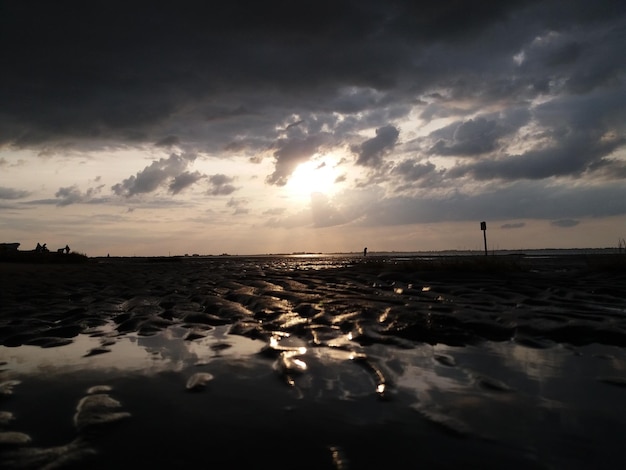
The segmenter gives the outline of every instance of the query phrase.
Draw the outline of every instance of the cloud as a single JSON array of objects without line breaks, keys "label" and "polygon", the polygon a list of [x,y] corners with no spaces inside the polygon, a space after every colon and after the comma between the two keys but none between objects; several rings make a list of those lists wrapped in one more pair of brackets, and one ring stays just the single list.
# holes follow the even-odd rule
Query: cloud
[{"label": "cloud", "polygon": [[56,203],[60,206],[64,206],[84,201],[84,196],[80,190],[75,186],[71,187],[63,187],[58,190],[55,195],[60,201]]},{"label": "cloud", "polygon": [[572,219],[561,219],[557,220],[551,221],[551,225],[556,227],[569,228],[573,227],[579,224],[581,222],[580,221]]},{"label": "cloud", "polygon": [[603,158],[608,156],[622,145],[622,141],[603,141],[599,138],[593,139],[583,135],[579,134],[564,137],[562,141],[556,142],[544,148],[540,148],[516,155],[507,155],[494,159],[486,159],[467,165],[458,165],[447,174],[451,176],[461,176],[470,175],[479,180],[503,179],[507,180],[526,179],[545,179],[556,176],[580,176],[585,172],[601,165]]},{"label": "cloud", "polygon": [[153,192],[169,180],[171,180],[170,186],[170,190],[175,194],[202,177],[200,174],[196,173],[191,174],[186,171],[188,165],[196,159],[195,155],[183,155],[173,154],[168,158],[162,158],[157,161],[153,161],[151,165],[147,166],[143,170],[119,183],[114,185],[111,189],[116,195],[128,197],[140,194]]},{"label": "cloud", "polygon": [[263,212],[264,215],[277,216],[285,213],[286,209],[284,208],[272,208]]},{"label": "cloud", "polygon": [[106,202],[108,199],[95,198],[96,195],[99,194],[104,187],[104,184],[94,188],[90,188],[83,192],[75,185],[73,186],[65,187],[61,187],[55,194],[56,199],[54,203],[61,207],[79,203],[99,203]]},{"label": "cloud", "polygon": [[501,225],[500,228],[503,229],[517,229],[525,227],[526,224],[523,222],[519,222],[517,223],[506,223]]},{"label": "cloud", "polygon": [[447,156],[474,156],[492,152],[498,149],[499,140],[517,131],[530,120],[531,115],[527,109],[520,108],[493,115],[478,116],[464,121],[456,122],[432,133],[430,137],[439,138],[429,151],[429,154]]},{"label": "cloud", "polygon": [[249,213],[249,209],[246,207],[249,203],[249,200],[242,198],[231,198],[226,204],[226,206],[234,209],[233,215],[244,215]]},{"label": "cloud", "polygon": [[209,182],[211,186],[208,192],[208,194],[216,196],[221,195],[227,195],[231,194],[237,190],[235,186],[231,184],[234,180],[234,177],[229,177],[223,174],[217,174],[209,176]]},{"label": "cloud", "polygon": [[291,123],[286,126],[285,130],[288,130],[294,127],[296,127],[305,122],[305,121],[301,119],[301,120]]},{"label": "cloud", "polygon": [[186,171],[176,176],[175,175],[169,186],[170,192],[175,195],[179,193],[183,190],[206,176],[197,171],[191,172]]},{"label": "cloud", "polygon": [[440,193],[427,188],[409,195],[381,196],[380,192],[362,190],[357,197],[345,198],[338,198],[336,203],[341,205],[343,216],[350,220],[359,219],[359,224],[369,226],[377,226],[454,221],[508,220],[512,218],[547,219],[575,219],[587,217],[608,217],[626,213],[626,189],[623,184],[617,183],[601,187],[572,187],[566,184],[547,187],[538,182],[521,182],[511,185],[486,191],[466,193],[453,189],[449,189]]},{"label": "cloud", "polygon": [[626,138],[624,134],[622,121],[626,117],[623,110],[626,103],[626,91],[613,89],[595,92],[585,96],[560,96],[531,109],[531,122],[537,129],[542,129],[536,136],[534,144],[527,144],[528,149],[517,154],[502,152],[491,157],[468,163],[461,163],[447,172],[450,177],[470,176],[479,180],[502,179],[508,180],[523,179],[545,179],[557,176],[571,176],[580,177],[586,172],[599,171],[606,165],[617,165],[611,158],[612,154],[626,145]]},{"label": "cloud", "polygon": [[148,19],[144,2],[131,5],[114,0],[91,7],[73,5],[71,14],[46,2],[28,2],[29,8],[15,3],[3,8],[1,28],[13,45],[4,55],[5,72],[0,78],[0,142],[24,146],[63,141],[80,145],[93,140],[130,144],[149,142],[167,146],[188,142],[222,149],[245,128],[247,141],[261,144],[279,120],[296,111],[302,118],[340,113],[368,121],[372,110],[391,112],[422,98],[422,92],[435,97],[435,88],[445,89],[447,98],[515,97],[544,91],[536,87],[539,82],[552,91],[558,82],[573,92],[609,84],[622,73],[620,28],[600,28],[603,24],[624,18],[624,9],[618,0],[597,0],[593,5],[555,0],[543,2],[489,0],[476,5],[451,0],[423,3],[406,0],[349,2],[303,1],[297,9],[284,8],[283,2],[267,1],[258,6],[238,0],[219,5],[150,3]]},{"label": "cloud", "polygon": [[612,46],[612,42],[621,40],[623,34],[619,28],[610,28],[603,31],[592,28],[588,30],[582,29],[577,31],[569,29],[557,30],[553,29],[545,31],[530,40],[519,52],[515,57],[522,73],[536,75],[543,73],[549,79],[540,83],[538,88],[544,91],[554,90],[560,86],[565,91],[575,94],[586,93],[600,86],[607,86],[620,75],[622,68],[619,62],[619,54],[616,48]]},{"label": "cloud", "polygon": [[178,145],[182,142],[178,136],[169,135],[164,137],[157,142],[156,141],[155,146],[160,147],[169,147]]},{"label": "cloud", "polygon": [[16,199],[20,199],[28,196],[30,193],[29,191],[14,189],[15,188],[0,187],[0,199],[12,200]]},{"label": "cloud", "polygon": [[429,162],[423,163],[419,163],[414,160],[408,159],[410,160],[404,160],[393,168],[392,173],[399,175],[406,181],[416,181],[421,180],[429,176],[435,171],[436,167],[433,163]]},{"label": "cloud", "polygon": [[363,142],[358,146],[353,146],[352,151],[357,154],[357,164],[364,166],[377,167],[382,163],[383,156],[394,148],[399,135],[399,130],[391,125],[376,129],[376,136]]},{"label": "cloud", "polygon": [[320,150],[323,145],[328,142],[329,136],[325,134],[316,134],[311,136],[282,139],[276,142],[275,147],[276,149],[273,154],[275,159],[275,171],[266,178],[266,182],[271,185],[284,186],[290,176],[300,163],[304,163]]}]

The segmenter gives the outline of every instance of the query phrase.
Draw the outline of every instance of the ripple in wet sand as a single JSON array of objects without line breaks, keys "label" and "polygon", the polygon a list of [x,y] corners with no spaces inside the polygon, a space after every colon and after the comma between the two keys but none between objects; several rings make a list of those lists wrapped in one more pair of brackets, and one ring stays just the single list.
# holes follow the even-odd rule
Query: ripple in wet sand
[{"label": "ripple in wet sand", "polygon": [[205,372],[199,372],[194,374],[187,380],[186,385],[186,390],[195,392],[203,390],[209,382],[215,378],[212,374]]}]

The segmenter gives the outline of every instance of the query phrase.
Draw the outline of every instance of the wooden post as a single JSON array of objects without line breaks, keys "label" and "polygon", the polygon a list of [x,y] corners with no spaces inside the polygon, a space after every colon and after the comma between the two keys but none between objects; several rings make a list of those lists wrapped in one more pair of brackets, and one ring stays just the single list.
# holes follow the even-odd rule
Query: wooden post
[{"label": "wooden post", "polygon": [[480,223],[481,229],[483,231],[484,241],[484,246],[485,254],[487,257],[488,252],[487,249],[486,230],[486,222],[484,221]]}]

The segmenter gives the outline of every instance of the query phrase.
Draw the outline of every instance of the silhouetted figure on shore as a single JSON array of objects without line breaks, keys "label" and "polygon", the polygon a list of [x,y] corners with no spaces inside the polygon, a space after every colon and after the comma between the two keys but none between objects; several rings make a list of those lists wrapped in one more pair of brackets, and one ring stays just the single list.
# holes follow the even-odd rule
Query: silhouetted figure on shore
[{"label": "silhouetted figure on shore", "polygon": [[41,248],[41,252],[47,253],[48,251],[49,253],[49,248],[48,250],[47,245],[45,242]]},{"label": "silhouetted figure on shore", "polygon": [[365,247],[363,251],[363,256],[366,257],[367,255],[367,247]]},{"label": "silhouetted figure on shore", "polygon": [[37,253],[41,253],[43,250],[43,249],[42,245],[38,242],[36,246],[35,252]]},{"label": "silhouetted figure on shore", "polygon": [[70,250],[69,246],[67,245],[63,248],[59,248],[57,251],[57,253],[62,254],[65,252],[65,254],[69,254]]}]

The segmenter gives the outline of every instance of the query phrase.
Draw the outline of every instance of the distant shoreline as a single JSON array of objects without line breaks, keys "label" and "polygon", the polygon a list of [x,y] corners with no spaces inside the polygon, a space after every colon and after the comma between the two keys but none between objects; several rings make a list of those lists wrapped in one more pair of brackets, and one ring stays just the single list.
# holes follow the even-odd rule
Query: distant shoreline
[{"label": "distant shoreline", "polygon": [[[211,258],[227,258],[231,257],[242,258],[293,257],[364,257],[360,250],[350,252],[307,252],[275,253],[237,254],[224,253],[220,254],[205,254],[147,255],[117,256],[93,256],[94,259],[111,258]],[[620,254],[619,248],[608,247],[606,248],[551,248],[529,249],[505,249],[488,251],[487,256],[504,256],[508,255],[529,256],[554,255],[607,254]],[[380,257],[413,257],[417,258],[428,256],[485,256],[484,251],[480,250],[459,250],[452,249],[446,250],[402,251],[368,251],[367,258]],[[621,254],[626,254],[623,250]]]},{"label": "distant shoreline", "polygon": [[192,256],[172,256],[90,257],[80,254],[36,253],[0,255],[0,266],[4,270],[13,270],[18,265],[40,269],[45,266],[73,266],[80,267],[113,265],[124,266],[156,265],[257,266],[279,267],[286,263],[296,269],[322,269],[345,268],[377,272],[399,271],[404,272],[417,272],[464,273],[475,275],[479,273],[492,274],[543,272],[561,273],[570,272],[626,272],[626,254],[617,250],[558,250],[537,250],[500,252],[486,256],[476,252],[454,252],[373,253],[365,257],[361,254],[350,253],[342,254],[291,254]]}]

